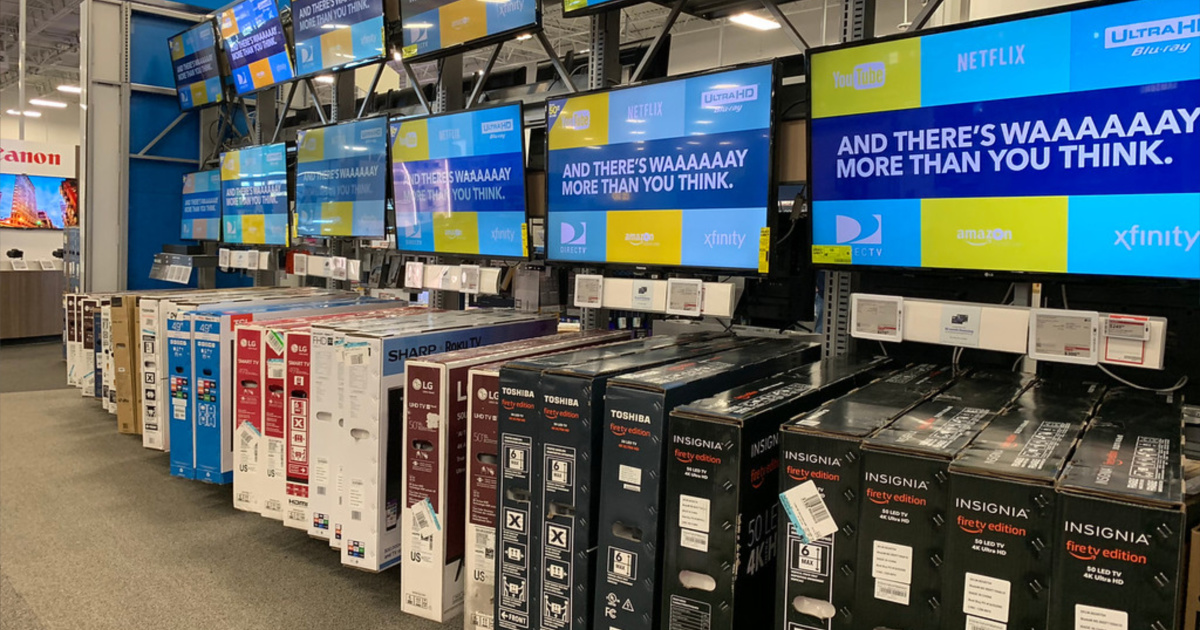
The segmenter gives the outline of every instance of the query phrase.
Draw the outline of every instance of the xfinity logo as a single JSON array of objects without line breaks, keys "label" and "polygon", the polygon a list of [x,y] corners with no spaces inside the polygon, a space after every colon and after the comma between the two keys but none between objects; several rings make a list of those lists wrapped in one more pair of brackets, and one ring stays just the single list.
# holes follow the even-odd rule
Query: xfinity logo
[{"label": "xfinity logo", "polygon": [[758,100],[758,88],[756,84],[743,86],[716,89],[703,92],[701,96],[701,104],[703,108],[716,108],[738,103],[752,102]]},{"label": "xfinity logo", "polygon": [[775,450],[778,444],[778,437],[775,433],[769,436],[752,444],[751,445],[751,457],[757,457],[762,454]]},{"label": "xfinity logo", "polygon": [[681,444],[686,446],[703,448],[720,451],[724,450],[724,446],[719,442],[708,440],[687,436],[676,435],[674,438],[674,444]]},{"label": "xfinity logo", "polygon": [[486,134],[491,134],[509,132],[513,131],[514,127],[513,121],[510,118],[505,120],[491,121],[481,123],[481,133]]},{"label": "xfinity logo", "polygon": [[501,389],[503,395],[508,396],[522,397],[531,398],[535,396],[534,392],[530,390],[507,387],[502,387]]},{"label": "xfinity logo", "polygon": [[840,458],[801,452],[784,452],[784,459],[793,462],[813,464],[836,467],[841,467]]},{"label": "xfinity logo", "polygon": [[838,89],[851,87],[857,90],[875,89],[884,86],[886,82],[886,64],[880,61],[863,63],[855,67],[851,75],[846,75],[836,71],[833,72],[834,87]]},{"label": "xfinity logo", "polygon": [[1147,546],[1151,545],[1149,537],[1145,534],[1089,523],[1082,523],[1070,521],[1066,521],[1064,525],[1064,532],[1102,538],[1109,540],[1137,544]]},{"label": "xfinity logo", "polygon": [[1200,37],[1200,14],[1159,20],[1111,27],[1105,29],[1104,37],[1106,49],[1148,44]]},{"label": "xfinity logo", "polygon": [[549,395],[545,396],[545,403],[555,405],[575,407],[579,407],[579,401],[573,398]]},{"label": "xfinity logo", "polygon": [[929,486],[927,481],[911,479],[897,475],[891,475],[880,473],[867,472],[865,475],[865,481],[885,484],[898,487],[928,490]]},{"label": "xfinity logo", "polygon": [[1025,519],[1029,518],[1028,508],[1017,508],[1012,506],[972,499],[958,498],[955,505],[959,509],[995,515]]},{"label": "xfinity logo", "polygon": [[731,246],[740,250],[746,239],[746,235],[735,231],[727,233],[721,233],[715,230],[704,235],[705,245],[711,248],[719,246]]},{"label": "xfinity logo", "polygon": [[612,410],[611,413],[614,419],[639,423],[644,424],[651,424],[651,419],[648,415],[631,412],[616,410]]},{"label": "xfinity logo", "polygon": [[498,17],[504,17],[512,13],[518,12],[524,10],[524,2],[520,0],[510,0],[500,4],[496,8]]},{"label": "xfinity logo", "polygon": [[965,242],[970,245],[975,246],[984,246],[995,243],[1009,241],[1013,241],[1013,234],[1011,230],[1006,230],[999,228],[992,229],[962,229],[958,230],[956,236],[957,240]]},{"label": "xfinity logo", "polygon": [[642,246],[657,245],[654,241],[654,235],[647,232],[645,233],[629,233],[625,234],[624,240],[632,246]]},{"label": "xfinity logo", "polygon": [[1173,230],[1149,230],[1143,229],[1138,225],[1133,225],[1129,230],[1113,230],[1117,238],[1112,245],[1124,247],[1127,251],[1132,251],[1134,247],[1181,247],[1186,252],[1190,252],[1200,238],[1200,230],[1193,233],[1176,225]]},{"label": "xfinity logo", "polygon": [[510,229],[494,228],[491,232],[492,241],[502,241],[513,242],[516,237],[516,230]]}]

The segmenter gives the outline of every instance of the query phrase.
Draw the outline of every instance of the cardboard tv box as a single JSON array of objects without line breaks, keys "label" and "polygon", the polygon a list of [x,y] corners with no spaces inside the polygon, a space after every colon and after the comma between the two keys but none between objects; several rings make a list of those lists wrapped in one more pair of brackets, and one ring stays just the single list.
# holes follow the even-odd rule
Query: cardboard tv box
[{"label": "cardboard tv box", "polygon": [[813,408],[867,380],[879,361],[835,358],[803,366],[780,376],[767,378],[677,407],[671,413],[667,429],[668,458],[665,473],[665,515],[662,538],[661,617],[658,627],[673,630],[701,627],[717,630],[770,627],[773,616],[778,512],[779,428],[788,418]]},{"label": "cardboard tv box", "polygon": [[[546,433],[550,432],[545,396],[563,397],[564,393],[542,388],[544,374],[551,370],[563,370],[604,361],[623,361],[628,370],[696,355],[682,354],[678,346],[693,344],[735,343],[731,337],[703,333],[695,335],[651,337],[644,339],[509,363],[500,370],[499,444],[500,466],[498,483],[499,511],[495,580],[495,628],[506,630],[541,630],[541,590],[541,545],[544,522],[543,474],[546,469]],[[590,404],[603,394],[603,387],[597,392],[592,390],[592,379],[580,380],[584,396],[570,410],[577,421],[586,409],[579,409],[586,402]],[[567,452],[552,444],[550,449],[562,463]],[[648,363],[627,360],[635,356],[652,357]],[[560,561],[555,575],[565,575],[568,569]],[[560,419],[559,404],[549,410],[556,420]],[[580,583],[586,585],[592,578],[580,575]],[[592,432],[581,427],[577,434]],[[562,617],[565,612],[560,607],[556,614]],[[594,451],[589,443],[588,457]],[[562,480],[562,470],[555,479]],[[560,595],[557,604],[563,605]]]},{"label": "cardboard tv box", "polygon": [[401,519],[402,537],[406,544],[401,577],[402,611],[439,622],[461,614],[463,603],[467,476],[468,411],[472,392],[468,386],[469,370],[480,365],[561,350],[568,350],[629,337],[627,333],[594,332],[546,336],[412,359],[405,365],[403,495]]},{"label": "cardboard tv box", "polygon": [[[779,373],[819,359],[820,345],[809,342],[765,339],[699,359],[670,364],[613,378],[607,387],[602,428],[602,459],[597,523],[596,596],[593,606],[593,626],[603,628],[605,624],[627,630],[658,628],[662,561],[661,542],[666,454],[662,441],[667,432],[668,414],[679,405]],[[766,382],[755,385],[777,391],[786,385]]]},{"label": "cardboard tv box", "polygon": [[138,341],[137,326],[137,295],[121,295],[112,297],[112,318],[113,364],[116,409],[119,433],[140,435],[142,431],[141,414],[141,390],[139,377],[140,353],[141,346]]},{"label": "cardboard tv box", "polygon": [[784,493],[811,480],[839,531],[819,539],[802,538],[784,510],[778,516],[778,539],[776,627],[785,630],[855,630],[860,506],[862,499],[862,441],[914,407],[939,393],[953,381],[952,369],[931,364],[911,365],[810,411],[796,416],[780,428],[780,493]]},{"label": "cardboard tv box", "polygon": [[1051,575],[1056,555],[1056,496],[1053,487],[1103,393],[1103,387],[1094,383],[1041,381],[1025,392],[1008,410],[996,418],[950,465],[951,502],[946,547],[943,628],[962,630],[1000,625],[1032,630],[1047,630]]},{"label": "cardboard tv box", "polygon": [[1188,494],[1181,451],[1182,418],[1178,405],[1162,403],[1146,395],[1119,388],[1108,394],[1059,480],[1059,535],[1051,592],[1051,612],[1048,627],[1059,630],[1159,628],[1173,630],[1183,627],[1182,614],[1185,608],[1185,561],[1190,530],[1200,521],[1196,494]]},{"label": "cardboard tv box", "polygon": [[343,350],[346,403],[338,423],[339,438],[335,441],[335,460],[340,460],[343,468],[342,507],[333,524],[342,526],[342,564],[369,571],[381,571],[398,564],[403,540],[400,525],[404,445],[403,402],[406,361],[412,358],[554,334],[558,318],[505,311],[471,311],[458,319],[452,328],[420,334],[404,332],[359,332],[347,337]]}]

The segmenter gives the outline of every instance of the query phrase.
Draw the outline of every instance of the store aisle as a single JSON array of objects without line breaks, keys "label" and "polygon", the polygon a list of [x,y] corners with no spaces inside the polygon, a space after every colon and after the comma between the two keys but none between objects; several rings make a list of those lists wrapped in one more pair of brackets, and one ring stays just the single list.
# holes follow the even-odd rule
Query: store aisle
[{"label": "store aisle", "polygon": [[[133,628],[380,628],[414,630],[461,628],[461,617],[442,626],[400,613],[398,572],[370,575],[339,566],[336,553],[301,532],[232,508],[231,489],[175,479],[168,476],[167,455],[142,449],[139,437],[116,434],[115,418],[71,389],[0,394],[0,596],[0,629]],[[41,347],[6,347],[0,355],[5,380],[19,365],[38,363]],[[62,362],[55,365],[57,382],[63,383]]]}]

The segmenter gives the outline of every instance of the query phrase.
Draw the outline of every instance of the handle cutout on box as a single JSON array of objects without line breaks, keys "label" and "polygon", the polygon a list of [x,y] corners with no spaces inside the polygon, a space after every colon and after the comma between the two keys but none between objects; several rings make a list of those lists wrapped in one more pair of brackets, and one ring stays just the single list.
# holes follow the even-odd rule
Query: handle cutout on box
[{"label": "handle cutout on box", "polygon": [[477,461],[483,464],[497,466],[499,461],[497,454],[487,453],[478,453],[476,456]]},{"label": "handle cutout on box", "polygon": [[291,398],[302,399],[307,399],[307,393],[302,390],[293,390],[289,393]]},{"label": "handle cutout on box", "polygon": [[576,515],[576,510],[574,506],[557,502],[549,502],[547,509],[547,514],[548,518],[560,516],[572,518]]},{"label": "handle cutout on box", "polygon": [[268,386],[268,390],[270,394],[282,394],[285,389],[281,386],[276,384]]},{"label": "handle cutout on box", "polygon": [[716,579],[706,574],[685,570],[680,572],[679,577],[680,583],[686,588],[692,590],[699,590],[707,592],[711,592],[715,590],[716,586]]},{"label": "handle cutout on box", "polygon": [[368,439],[371,437],[370,431],[360,428],[353,428],[350,432],[351,437],[352,437],[357,441]]},{"label": "handle cutout on box", "polygon": [[259,387],[257,381],[249,380],[244,380],[240,382],[242,387],[248,389],[255,389]]},{"label": "handle cutout on box", "polygon": [[643,541],[643,533],[640,528],[629,526],[618,521],[613,523],[612,528],[613,534],[619,538],[639,543]]},{"label": "handle cutout on box", "polygon": [[412,446],[416,451],[431,452],[434,450],[434,446],[431,442],[424,440],[415,440],[412,442]]},{"label": "handle cutout on box", "polygon": [[320,411],[315,414],[316,420],[326,422],[332,421],[332,413],[324,411]]},{"label": "handle cutout on box", "polygon": [[510,488],[506,490],[506,495],[508,499],[513,501],[530,502],[530,498],[531,494],[530,491],[522,488]]},{"label": "handle cutout on box", "polygon": [[794,609],[799,613],[825,620],[832,619],[836,613],[836,609],[834,605],[828,601],[801,596],[797,596],[792,603]]}]

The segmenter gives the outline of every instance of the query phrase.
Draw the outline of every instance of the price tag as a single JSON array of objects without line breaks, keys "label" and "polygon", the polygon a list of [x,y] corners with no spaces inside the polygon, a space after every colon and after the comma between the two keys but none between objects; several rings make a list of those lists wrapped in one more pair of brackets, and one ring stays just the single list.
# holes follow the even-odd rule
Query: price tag
[{"label": "price tag", "polygon": [[818,246],[814,245],[812,248],[812,261],[816,264],[841,264],[848,265],[852,263],[852,251],[850,246]]},{"label": "price tag", "polygon": [[40,260],[38,262],[41,269],[47,271],[54,270],[55,268],[53,261],[49,260]]},{"label": "price tag", "polygon": [[903,341],[903,298],[898,296],[859,294],[852,294],[851,315],[851,333],[853,337],[898,342]]},{"label": "price tag", "polygon": [[770,270],[770,255],[771,229],[768,227],[763,227],[760,231],[758,270],[759,274],[767,274]]},{"label": "price tag", "polygon": [[344,257],[329,257],[330,271],[330,277],[336,280],[347,280],[347,259]]},{"label": "price tag", "polygon": [[522,248],[523,256],[527,258],[529,257],[529,234],[528,225],[524,222],[521,227]]},{"label": "price tag", "polygon": [[803,542],[808,544],[837,532],[838,528],[815,483],[811,479],[779,495],[780,501],[789,518]]},{"label": "price tag", "polygon": [[11,262],[13,270],[18,271],[24,271],[28,270],[28,262],[22,259],[13,259]]},{"label": "price tag", "polygon": [[231,261],[231,253],[229,249],[225,248],[220,248],[218,251],[218,266],[222,268],[229,268]]},{"label": "price tag", "polygon": [[258,262],[258,269],[263,270],[269,270],[271,266],[271,251],[263,251],[258,254],[259,257]]},{"label": "price tag", "polygon": [[416,261],[410,261],[405,264],[405,276],[404,283],[405,287],[416,289],[423,288],[424,278],[424,263]]},{"label": "price tag", "polygon": [[252,251],[247,251],[245,254],[245,268],[248,270],[257,270],[259,267],[259,257],[258,252]]},{"label": "price tag", "polygon": [[357,282],[361,281],[362,269],[362,261],[357,259],[351,259],[347,261],[347,266],[346,275],[349,280]]},{"label": "price tag", "polygon": [[461,289],[463,293],[470,294],[479,294],[480,290],[480,283],[481,269],[479,265],[461,265]]},{"label": "price tag", "polygon": [[307,276],[307,271],[308,255],[298,253],[293,256],[293,270],[296,276]]},{"label": "price tag", "polygon": [[603,304],[603,293],[604,277],[600,275],[580,274],[576,276],[575,289],[574,305],[579,308],[602,308]]},{"label": "price tag", "polygon": [[703,293],[703,282],[698,279],[690,279],[670,278],[667,282],[667,300],[666,313],[676,315],[698,317],[702,315]]}]

